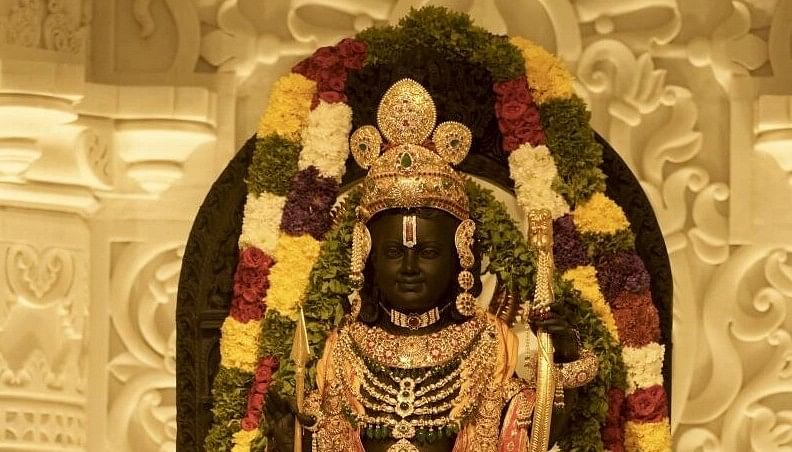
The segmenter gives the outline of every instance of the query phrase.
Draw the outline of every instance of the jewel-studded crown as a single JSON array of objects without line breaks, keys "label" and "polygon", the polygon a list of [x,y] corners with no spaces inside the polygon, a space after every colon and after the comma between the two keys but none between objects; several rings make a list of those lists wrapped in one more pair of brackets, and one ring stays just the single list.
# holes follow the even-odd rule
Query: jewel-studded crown
[{"label": "jewel-studded crown", "polygon": [[[433,101],[427,90],[413,79],[402,79],[390,87],[381,100],[377,114],[378,129],[370,125],[362,126],[353,133],[350,140],[352,154],[362,168],[370,168],[363,184],[363,192],[358,212],[358,220],[365,223],[377,213],[387,209],[425,207],[436,208],[447,212],[461,220],[469,218],[468,200],[464,187],[464,179],[450,166],[460,163],[468,153],[472,139],[471,131],[460,122],[444,122],[436,127],[436,109]],[[434,151],[424,146],[431,134]],[[380,156],[384,136],[388,143],[385,152]]]}]

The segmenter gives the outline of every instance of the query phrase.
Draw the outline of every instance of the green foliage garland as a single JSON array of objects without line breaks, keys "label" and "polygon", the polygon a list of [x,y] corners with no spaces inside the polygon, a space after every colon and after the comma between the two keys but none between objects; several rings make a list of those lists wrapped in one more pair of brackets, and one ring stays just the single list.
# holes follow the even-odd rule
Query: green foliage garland
[{"label": "green foliage garland", "polygon": [[245,372],[238,369],[220,367],[214,381],[212,396],[214,401],[212,411],[214,420],[213,425],[205,440],[205,450],[218,451],[224,451],[231,450],[230,439],[235,432],[239,430],[239,419],[245,415],[247,404],[247,394],[254,377],[252,373]]},{"label": "green foliage garland", "polygon": [[477,225],[475,237],[483,253],[489,257],[490,261],[486,271],[497,275],[500,282],[518,293],[521,299],[529,299],[533,297],[535,273],[535,266],[533,253],[528,247],[522,234],[512,220],[502,203],[496,200],[490,191],[481,187],[474,182],[467,182],[466,189],[469,198],[471,215],[475,220]]},{"label": "green foliage garland", "polygon": [[625,229],[612,234],[585,232],[580,234],[581,241],[586,249],[588,256],[593,259],[604,254],[613,254],[623,252],[633,251],[635,246],[635,237],[631,230]]},{"label": "green foliage garland", "polygon": [[578,397],[568,424],[576,427],[559,439],[561,449],[567,451],[604,451],[604,446],[600,434],[600,430],[606,419],[608,408],[608,391],[611,387],[626,388],[626,369],[622,358],[621,345],[613,339],[600,319],[593,311],[592,307],[570,283],[556,276],[556,297],[565,319],[579,331],[584,346],[592,350],[600,358],[599,373],[592,382],[578,390]]},{"label": "green foliage garland", "polygon": [[369,45],[367,64],[387,64],[393,62],[407,49],[422,46],[438,49],[442,53],[453,54],[473,63],[481,64],[488,68],[495,82],[513,79],[525,75],[524,61],[518,49],[511,45],[506,36],[495,36],[484,29],[473,24],[469,16],[461,13],[452,12],[444,8],[428,6],[412,12],[400,20],[398,27],[369,28],[359,33],[357,37]]},{"label": "green foliage garland", "polygon": [[574,95],[571,99],[552,99],[539,106],[542,125],[545,134],[547,145],[553,155],[558,171],[558,178],[555,183],[554,190],[561,194],[573,208],[579,203],[589,199],[594,193],[605,191],[605,175],[599,168],[603,160],[601,147],[595,140],[593,131],[589,126],[590,113],[582,99]]},{"label": "green foliage garland", "polygon": [[279,362],[278,370],[273,375],[273,382],[268,393],[276,393],[284,397],[293,396],[294,392],[294,368],[290,357],[295,327],[295,322],[273,310],[268,310],[262,322],[262,336],[258,356],[275,356]]},{"label": "green foliage garland", "polygon": [[248,172],[247,176],[248,192],[258,194],[267,192],[284,197],[288,192],[292,178],[298,172],[298,161],[301,148],[300,144],[290,141],[275,134],[271,134],[256,140],[256,146]]}]

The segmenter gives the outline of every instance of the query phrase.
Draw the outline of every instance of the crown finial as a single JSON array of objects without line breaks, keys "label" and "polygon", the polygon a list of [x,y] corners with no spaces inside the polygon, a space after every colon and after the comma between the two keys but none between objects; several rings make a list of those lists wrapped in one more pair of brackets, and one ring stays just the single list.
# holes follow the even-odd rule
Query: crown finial
[{"label": "crown finial", "polygon": [[427,90],[417,82],[409,78],[400,80],[390,87],[384,95],[380,103],[377,114],[377,121],[380,129],[387,141],[394,145],[409,144],[420,145],[429,137],[436,124],[437,114],[435,104]]},{"label": "crown finial", "polygon": [[391,146],[414,145],[420,146],[431,136],[435,146],[435,152],[446,162],[453,165],[460,163],[468,153],[472,142],[472,133],[465,125],[452,121],[443,122],[435,128],[437,113],[435,105],[428,91],[421,84],[411,79],[407,78],[398,81],[387,90],[380,102],[377,114],[378,129],[370,125],[362,126],[353,133],[350,140],[352,154],[359,165],[365,169],[369,168],[379,156],[383,144],[382,135]]}]

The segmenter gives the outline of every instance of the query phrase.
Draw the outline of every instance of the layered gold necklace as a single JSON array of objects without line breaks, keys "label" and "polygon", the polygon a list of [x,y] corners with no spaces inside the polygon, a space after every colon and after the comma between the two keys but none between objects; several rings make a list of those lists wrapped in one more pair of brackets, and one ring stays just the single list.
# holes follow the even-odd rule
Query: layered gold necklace
[{"label": "layered gold necklace", "polygon": [[[387,452],[418,452],[415,443],[431,443],[445,437],[453,437],[477,407],[487,382],[495,367],[497,340],[494,327],[482,314],[462,324],[449,326],[431,334],[416,336],[396,336],[377,327],[369,327],[359,323],[352,324],[341,331],[335,357],[337,364],[337,377],[347,385],[348,393],[354,394],[365,410],[364,414],[351,415],[351,421],[360,427],[364,436],[373,439],[393,438],[397,441]],[[359,378],[359,390],[355,391],[340,369],[350,366]]]}]

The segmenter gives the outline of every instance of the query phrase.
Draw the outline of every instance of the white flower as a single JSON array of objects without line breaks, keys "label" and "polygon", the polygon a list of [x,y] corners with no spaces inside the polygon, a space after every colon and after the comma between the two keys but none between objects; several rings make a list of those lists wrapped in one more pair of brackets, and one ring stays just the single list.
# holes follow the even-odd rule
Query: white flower
[{"label": "white flower", "polygon": [[310,166],[316,167],[322,176],[334,178],[340,181],[345,169],[345,162],[349,153],[349,138],[352,122],[352,109],[344,103],[327,103],[321,100],[319,104],[309,115],[307,125],[302,132],[302,141],[303,147],[298,164],[300,171]]},{"label": "white flower", "polygon": [[646,388],[663,383],[662,369],[663,365],[665,346],[660,344],[652,342],[640,348],[628,347],[624,347],[622,353],[627,373],[627,393],[629,394],[640,388]]},{"label": "white flower", "polygon": [[514,181],[517,201],[524,211],[528,212],[533,209],[549,208],[553,219],[557,219],[570,211],[569,206],[561,196],[553,190],[552,185],[558,173],[554,160],[546,146],[542,145],[534,147],[529,144],[524,144],[510,154],[509,161],[511,176]]},{"label": "white flower", "polygon": [[269,193],[263,193],[259,196],[249,193],[245,207],[242,229],[239,242],[240,248],[254,246],[272,256],[276,246],[284,206],[287,198]]}]

